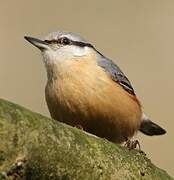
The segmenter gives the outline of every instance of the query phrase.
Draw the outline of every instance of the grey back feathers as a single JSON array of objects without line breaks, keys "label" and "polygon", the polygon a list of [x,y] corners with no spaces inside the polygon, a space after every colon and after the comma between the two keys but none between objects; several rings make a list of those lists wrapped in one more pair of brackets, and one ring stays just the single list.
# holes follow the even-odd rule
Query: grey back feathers
[{"label": "grey back feathers", "polygon": [[133,88],[129,80],[128,79],[121,70],[114,62],[113,64],[113,61],[105,57],[100,54],[99,53],[99,57],[97,59],[98,65],[105,69],[106,72],[111,76],[112,80],[118,83],[128,92],[133,95],[135,95],[134,89]]}]

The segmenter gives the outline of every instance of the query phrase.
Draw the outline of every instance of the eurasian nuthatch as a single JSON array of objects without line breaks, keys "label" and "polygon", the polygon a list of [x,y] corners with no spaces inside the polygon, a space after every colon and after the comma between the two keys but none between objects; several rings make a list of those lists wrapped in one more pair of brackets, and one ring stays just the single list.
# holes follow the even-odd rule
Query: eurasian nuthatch
[{"label": "eurasian nuthatch", "polygon": [[93,45],[89,43],[80,36],[76,34],[67,32],[62,32],[58,31],[50,34],[43,40],[30,37],[26,37],[24,38],[41,50],[46,68],[48,80],[45,91],[47,104],[52,118],[66,123],[73,126],[81,126],[86,131],[114,142],[119,143],[126,141],[136,133],[139,130],[148,136],[165,134],[165,130],[153,122],[143,113],[141,105],[128,78],[125,75],[115,63],[100,53]]}]

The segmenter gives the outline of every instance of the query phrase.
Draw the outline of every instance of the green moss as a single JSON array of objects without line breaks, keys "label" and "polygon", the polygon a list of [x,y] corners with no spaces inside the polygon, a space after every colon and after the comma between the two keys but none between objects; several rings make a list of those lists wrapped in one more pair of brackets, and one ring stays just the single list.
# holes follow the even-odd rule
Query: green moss
[{"label": "green moss", "polygon": [[[1,141],[0,146],[0,174],[10,172],[11,168],[15,166],[18,162],[25,164],[22,167],[22,178],[26,177],[28,179],[52,179],[69,180],[74,179],[93,180],[105,180],[109,179],[113,180],[126,179],[173,179],[168,176],[166,172],[154,166],[144,153],[136,150],[129,151],[128,149],[112,143],[108,141],[89,134],[77,129],[30,111],[17,105],[0,99],[0,137]],[[13,175],[7,175],[8,179]],[[21,176],[21,174],[18,170],[18,175]]]}]

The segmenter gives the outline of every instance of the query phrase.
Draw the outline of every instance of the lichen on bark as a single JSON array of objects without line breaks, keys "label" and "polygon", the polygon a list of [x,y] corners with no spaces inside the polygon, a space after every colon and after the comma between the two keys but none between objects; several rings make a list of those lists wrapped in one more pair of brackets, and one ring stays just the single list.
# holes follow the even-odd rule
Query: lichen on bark
[{"label": "lichen on bark", "polygon": [[69,126],[26,109],[20,106],[1,99],[0,102],[0,173],[0,179],[42,179],[73,180],[77,180],[81,179],[86,180],[99,180],[144,179],[150,180],[151,179],[159,179],[163,180],[172,179],[165,171],[153,165],[143,152],[136,150],[129,150],[126,148],[89,134],[81,130]]}]

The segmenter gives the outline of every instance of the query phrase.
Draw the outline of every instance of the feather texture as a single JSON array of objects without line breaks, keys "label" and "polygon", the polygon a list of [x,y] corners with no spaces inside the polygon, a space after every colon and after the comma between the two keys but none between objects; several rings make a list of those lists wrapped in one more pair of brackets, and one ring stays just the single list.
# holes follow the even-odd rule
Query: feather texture
[{"label": "feather texture", "polygon": [[69,61],[64,60],[60,65],[60,63],[56,66],[57,70],[55,71],[57,79],[53,81],[49,81],[46,87],[46,98],[49,109],[52,117],[61,121],[65,122],[70,125],[75,126],[81,125],[83,129],[89,132],[105,138],[114,142],[120,143],[126,140],[133,135],[139,129],[141,116],[141,108],[138,103],[134,100],[134,96],[126,91],[117,83],[112,80],[102,67],[98,66],[95,54],[90,55],[85,57]]}]

